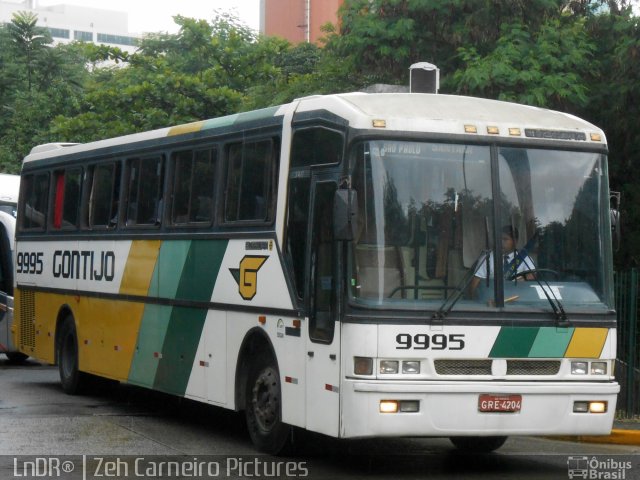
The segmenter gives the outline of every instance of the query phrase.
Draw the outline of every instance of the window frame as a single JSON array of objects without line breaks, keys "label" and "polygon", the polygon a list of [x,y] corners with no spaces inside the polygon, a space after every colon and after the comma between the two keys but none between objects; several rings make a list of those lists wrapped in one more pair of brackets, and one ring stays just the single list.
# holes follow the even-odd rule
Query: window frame
[{"label": "window frame", "polygon": [[[224,172],[221,187],[223,198],[220,207],[220,217],[222,225],[231,226],[264,226],[271,225],[275,222],[277,202],[277,198],[280,167],[280,159],[282,143],[279,135],[272,135],[265,137],[253,137],[245,139],[234,139],[227,141],[224,145]],[[243,152],[247,144],[257,144],[268,141],[270,148],[269,160],[271,169],[269,183],[267,186],[267,198],[265,202],[265,219],[227,219],[227,207],[229,198],[231,165],[230,155],[230,151],[233,146],[241,145]],[[244,153],[241,161],[244,166]],[[238,196],[242,197],[241,188]],[[242,182],[242,175],[240,181],[240,186]]]},{"label": "window frame", "polygon": [[[70,165],[70,166],[52,170],[52,190],[50,196],[52,200],[52,208],[50,208],[49,223],[49,231],[54,232],[71,232],[76,231],[81,227],[82,221],[82,210],[84,183],[84,168],[79,165]],[[65,226],[65,208],[67,196],[67,179],[70,172],[79,172],[79,189],[76,207],[76,220],[75,224]],[[59,175],[63,175],[61,204],[58,206],[58,189]],[[60,226],[56,227],[56,217],[60,208],[61,222]]]},{"label": "window frame", "polygon": [[[218,143],[212,144],[191,145],[192,148],[173,149],[168,155],[168,164],[165,170],[167,172],[166,181],[168,193],[165,197],[170,201],[170,205],[166,206],[163,213],[164,218],[168,227],[179,229],[203,229],[212,227],[216,222],[218,203],[218,188],[220,173],[221,149]],[[176,195],[176,182],[177,178],[176,173],[176,156],[181,153],[190,152],[191,156],[191,175],[189,183],[189,191],[192,191],[194,178],[193,173],[193,167],[196,161],[197,152],[209,152],[212,154],[213,168],[213,175],[211,195],[211,218],[207,221],[196,221],[176,222],[174,218],[174,214]],[[191,213],[190,208],[192,199],[190,194],[187,218]]]},{"label": "window frame", "polygon": [[[124,191],[122,195],[122,201],[120,202],[123,206],[118,216],[122,218],[122,224],[124,229],[131,230],[156,230],[160,229],[163,223],[166,202],[162,202],[165,197],[166,165],[166,156],[164,152],[158,152],[141,155],[133,155],[124,159],[124,166],[123,183]],[[159,160],[160,172],[159,181],[157,186],[156,201],[158,210],[155,223],[129,223],[129,206],[131,202],[131,164],[136,160],[140,166],[146,160]],[[137,185],[138,196],[140,191],[140,182]],[[136,198],[139,203],[139,197]]]},{"label": "window frame", "polygon": [[45,211],[41,212],[43,215],[42,227],[25,227],[24,224],[26,218],[25,213],[25,204],[27,200],[26,196],[26,188],[21,188],[21,194],[19,199],[18,218],[18,231],[28,233],[42,233],[47,231],[52,190],[51,186],[52,176],[49,170],[43,171],[35,171],[21,176],[21,183],[25,182],[27,178],[31,177],[32,185],[32,189],[35,184],[36,177],[41,176],[47,176],[46,180],[47,190],[45,196],[46,200]]},{"label": "window frame", "polygon": [[[83,228],[90,231],[110,231],[117,230],[121,225],[123,192],[122,183],[123,176],[122,173],[123,167],[121,158],[117,158],[91,164],[85,171],[85,182],[84,180],[85,193],[82,198],[83,210]],[[101,224],[95,225],[92,220],[93,206],[92,196],[93,197],[95,173],[96,169],[106,165],[113,165],[115,170],[112,174],[112,184],[111,202],[117,201],[117,209],[115,213],[116,222],[113,225],[110,221],[107,225]],[[117,188],[117,193],[115,196],[113,189]],[[114,214],[111,209],[110,214]]]}]

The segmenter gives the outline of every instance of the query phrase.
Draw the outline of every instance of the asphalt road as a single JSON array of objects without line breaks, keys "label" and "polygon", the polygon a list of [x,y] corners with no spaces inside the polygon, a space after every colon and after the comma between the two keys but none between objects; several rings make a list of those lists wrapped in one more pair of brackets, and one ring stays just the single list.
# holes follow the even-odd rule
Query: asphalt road
[{"label": "asphalt road", "polygon": [[[543,438],[513,437],[496,453],[482,456],[460,455],[446,439],[387,439],[342,441],[308,433],[299,434],[295,456],[280,458],[259,455],[250,442],[241,414],[130,386],[112,385],[86,396],[67,396],[60,388],[57,369],[29,360],[23,365],[12,365],[0,353],[0,480],[19,478],[140,478],[141,473],[148,478],[194,478],[198,472],[201,478],[343,478],[433,478],[566,479],[571,472],[575,478],[640,479],[640,447],[575,443]],[[75,463],[75,473],[57,475],[56,464],[44,476],[39,469],[39,457],[67,459]],[[179,474],[168,469],[162,472],[162,462],[172,460],[188,464]]]}]

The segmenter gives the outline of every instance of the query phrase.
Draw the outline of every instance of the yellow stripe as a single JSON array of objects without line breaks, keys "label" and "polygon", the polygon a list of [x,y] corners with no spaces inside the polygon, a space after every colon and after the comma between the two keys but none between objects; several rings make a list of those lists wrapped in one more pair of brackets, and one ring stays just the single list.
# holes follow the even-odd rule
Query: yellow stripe
[{"label": "yellow stripe", "polygon": [[139,240],[132,243],[120,287],[120,294],[147,296],[149,287],[159,253],[161,242],[160,240]]},{"label": "yellow stripe", "polygon": [[201,130],[204,124],[203,120],[198,122],[195,122],[183,125],[175,126],[177,127],[172,127],[169,131],[168,136],[182,135],[183,134],[197,132]]},{"label": "yellow stripe", "polygon": [[574,358],[600,358],[608,333],[608,328],[576,328],[564,356]]},{"label": "yellow stripe", "polygon": [[[137,337],[145,305],[141,303],[67,295],[36,292],[35,297],[36,322],[35,329],[35,349],[26,353],[34,357],[49,363],[55,363],[54,346],[57,316],[63,306],[70,309],[75,320],[77,329],[79,357],[79,369],[83,371],[123,381],[127,380],[134,352],[136,347]],[[18,296],[22,292],[17,291]]]}]

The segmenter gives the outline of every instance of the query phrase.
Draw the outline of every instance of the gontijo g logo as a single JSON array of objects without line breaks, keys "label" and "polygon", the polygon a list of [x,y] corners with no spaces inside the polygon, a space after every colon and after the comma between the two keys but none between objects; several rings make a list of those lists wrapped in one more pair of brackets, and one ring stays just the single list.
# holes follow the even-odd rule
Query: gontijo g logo
[{"label": "gontijo g logo", "polygon": [[269,257],[267,256],[245,255],[240,262],[239,268],[229,269],[229,270],[239,287],[239,295],[245,300],[249,300],[253,299],[257,292],[257,273]]}]

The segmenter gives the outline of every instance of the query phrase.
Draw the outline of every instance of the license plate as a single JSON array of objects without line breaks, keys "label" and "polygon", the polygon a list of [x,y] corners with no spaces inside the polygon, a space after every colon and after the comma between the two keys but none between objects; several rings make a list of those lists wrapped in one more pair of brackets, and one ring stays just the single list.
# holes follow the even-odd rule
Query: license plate
[{"label": "license plate", "polygon": [[478,405],[478,410],[481,412],[507,412],[509,413],[521,411],[522,395],[497,395],[483,394],[479,396]]}]

